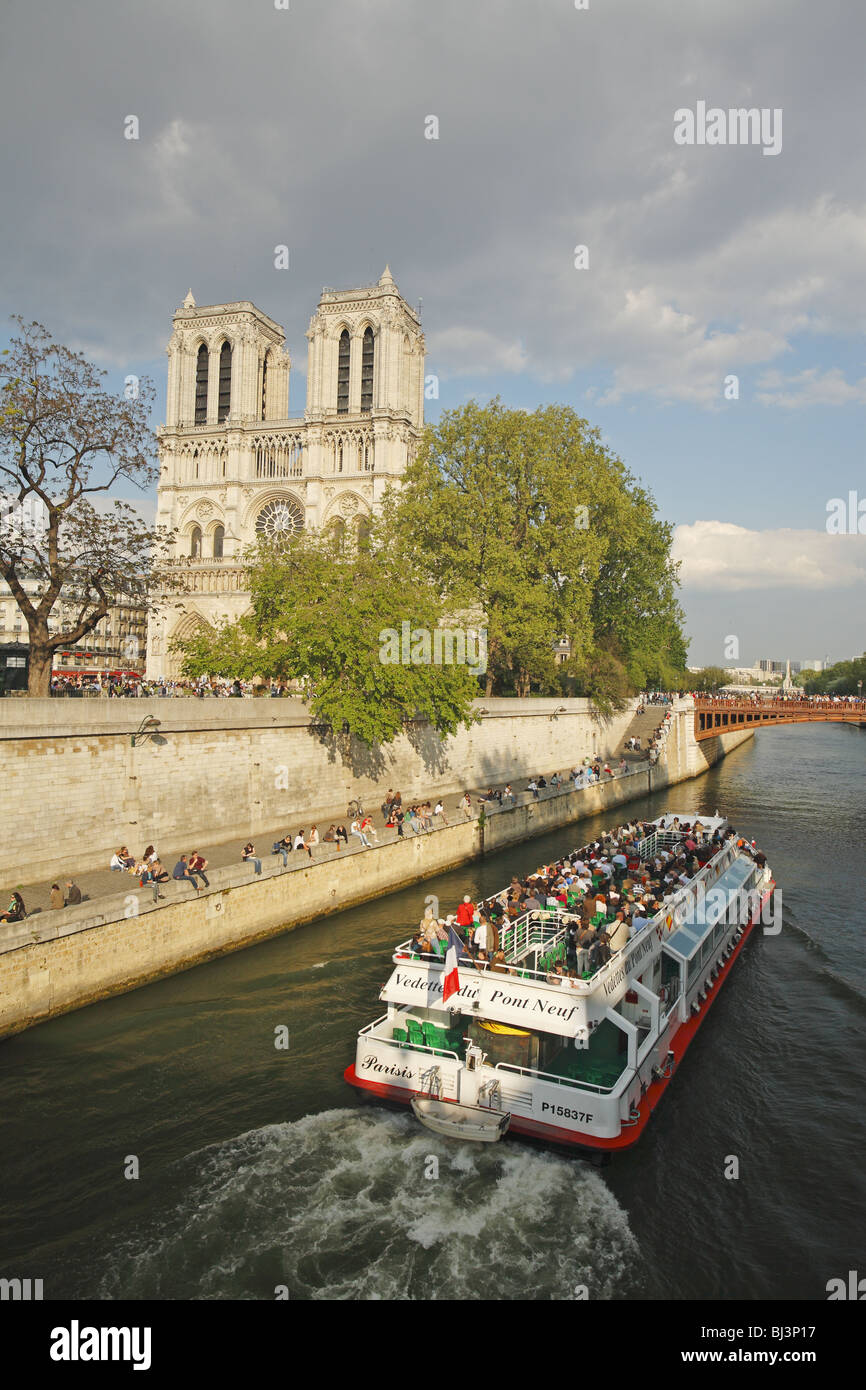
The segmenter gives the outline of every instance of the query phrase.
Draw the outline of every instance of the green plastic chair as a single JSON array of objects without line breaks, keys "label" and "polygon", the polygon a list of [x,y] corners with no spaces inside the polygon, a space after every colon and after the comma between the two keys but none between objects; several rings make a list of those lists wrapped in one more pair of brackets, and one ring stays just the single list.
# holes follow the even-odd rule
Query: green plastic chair
[{"label": "green plastic chair", "polygon": [[392,1031],[392,1035],[393,1039],[402,1042],[407,1042],[407,1031],[405,1027],[395,1026]]},{"label": "green plastic chair", "polygon": [[425,1042],[424,1034],[420,1023],[414,1019],[407,1019],[408,1038],[411,1043],[423,1046]]},{"label": "green plastic chair", "polygon": [[430,1022],[424,1022],[422,1026],[426,1045],[436,1050],[438,1056],[449,1050],[457,1050],[457,1045],[452,1036],[452,1031]]}]

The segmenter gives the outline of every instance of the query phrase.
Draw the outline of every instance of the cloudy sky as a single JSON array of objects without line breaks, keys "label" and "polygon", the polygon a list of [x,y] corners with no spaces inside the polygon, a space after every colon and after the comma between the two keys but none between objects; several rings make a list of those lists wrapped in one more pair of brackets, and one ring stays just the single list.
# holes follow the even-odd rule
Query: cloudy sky
[{"label": "cloudy sky", "polygon": [[[285,326],[293,359],[291,414],[304,412],[305,331],[322,287],[372,284],[388,262],[406,299],[422,306],[430,372],[441,382],[427,414],[495,394],[517,407],[564,401],[585,415],[655,495],[661,512],[675,523],[693,661],[720,663],[736,636],[742,664],[761,656],[838,659],[866,649],[866,535],[827,533],[828,503],[843,498],[847,531],[866,527],[866,345],[866,163],[863,156],[865,11],[850,0],[595,0],[580,10],[569,0],[288,0],[150,0],[141,6],[110,0],[5,0],[2,55],[4,237],[2,310],[38,320],[107,368],[119,386],[126,373],[151,374],[163,398],[170,318],[191,286],[199,304],[249,298]],[[775,144],[677,144],[675,112],[699,107],[763,109]],[[274,269],[274,247],[290,247],[290,269]],[[123,138],[128,116],[138,117],[139,140]]]}]

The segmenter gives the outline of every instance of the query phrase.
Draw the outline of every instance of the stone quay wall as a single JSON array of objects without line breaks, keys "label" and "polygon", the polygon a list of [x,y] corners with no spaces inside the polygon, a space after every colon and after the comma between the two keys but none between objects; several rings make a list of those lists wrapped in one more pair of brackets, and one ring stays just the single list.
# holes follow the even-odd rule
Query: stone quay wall
[{"label": "stone quay wall", "polygon": [[[307,816],[321,808],[346,807],[349,798],[360,795],[368,808],[377,808],[389,786],[402,791],[404,803],[416,797],[433,798],[573,766],[586,755],[620,748],[636,702],[604,725],[595,720],[586,699],[493,699],[475,702],[479,722],[444,739],[421,722],[379,753],[354,744],[345,760],[300,702],[284,699],[102,699],[0,700],[0,781],[5,805],[0,839],[0,889],[106,867],[120,844],[139,855],[149,842],[159,847],[255,838],[268,827]],[[147,717],[161,721],[157,734],[133,745],[130,737]]]},{"label": "stone quay wall", "polygon": [[[147,888],[0,926],[0,1037],[103,998],[122,993],[329,914],[400,889],[471,860],[698,776],[726,753],[754,735],[752,731],[735,732],[698,745],[691,736],[693,717],[687,706],[677,713],[667,744],[667,758],[658,764],[579,791],[566,791],[523,806],[491,810],[485,817],[366,850],[360,848],[290,871],[266,862],[261,877],[254,877],[251,866],[219,868],[210,875],[211,888],[196,895],[184,886],[169,885],[169,901],[153,904]],[[395,944],[405,924],[395,922]]]}]

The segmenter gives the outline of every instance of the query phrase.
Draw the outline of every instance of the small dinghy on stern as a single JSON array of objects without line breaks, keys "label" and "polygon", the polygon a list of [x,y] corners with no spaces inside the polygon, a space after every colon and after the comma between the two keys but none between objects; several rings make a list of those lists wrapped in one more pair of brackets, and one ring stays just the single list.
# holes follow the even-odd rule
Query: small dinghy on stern
[{"label": "small dinghy on stern", "polygon": [[511,1114],[507,1112],[428,1097],[416,1096],[411,1099],[411,1107],[417,1119],[429,1129],[447,1137],[480,1142],[496,1142],[504,1136],[511,1122]]}]

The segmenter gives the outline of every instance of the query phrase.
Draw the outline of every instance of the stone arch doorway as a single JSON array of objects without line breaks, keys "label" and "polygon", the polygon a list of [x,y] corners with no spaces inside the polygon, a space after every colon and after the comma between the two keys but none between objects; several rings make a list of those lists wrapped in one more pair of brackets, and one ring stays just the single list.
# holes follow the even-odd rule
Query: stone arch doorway
[{"label": "stone arch doorway", "polygon": [[172,680],[181,679],[182,653],[173,649],[173,644],[191,637],[200,631],[212,632],[211,624],[199,613],[187,613],[179,616],[167,638],[165,658],[165,675]]}]

